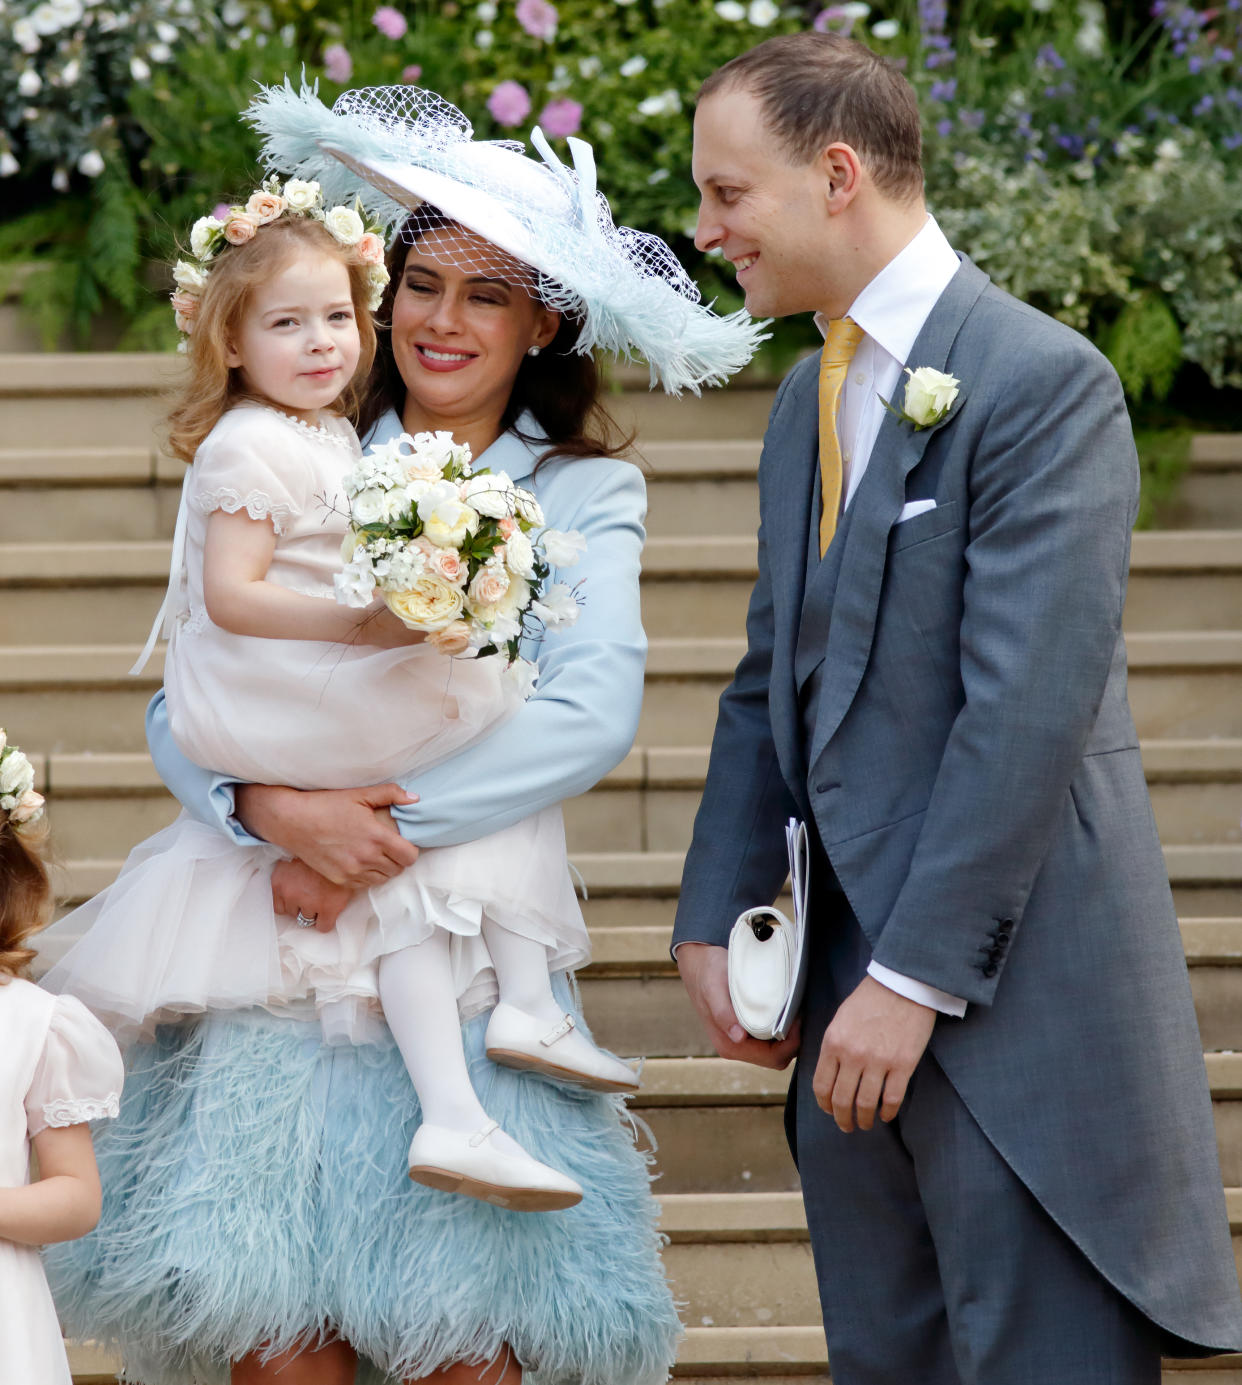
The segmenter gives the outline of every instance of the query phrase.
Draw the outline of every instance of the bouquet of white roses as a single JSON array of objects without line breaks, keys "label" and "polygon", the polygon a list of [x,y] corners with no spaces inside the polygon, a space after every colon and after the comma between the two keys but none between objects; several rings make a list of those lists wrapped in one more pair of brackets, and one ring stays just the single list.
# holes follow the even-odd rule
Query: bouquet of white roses
[{"label": "bouquet of white roses", "polygon": [[586,549],[582,534],[548,529],[536,497],[505,474],[472,467],[470,450],[446,432],[402,434],[390,443],[375,446],[344,479],[351,523],[341,551],[346,564],[335,580],[338,601],[357,608],[370,604],[377,588],[388,606],[409,628],[428,632],[428,643],[447,655],[479,656],[504,652],[510,664],[518,658],[521,639],[530,619],[550,628],[572,624],[579,612],[575,590],[563,583],[548,583],[552,570],[572,566]]}]

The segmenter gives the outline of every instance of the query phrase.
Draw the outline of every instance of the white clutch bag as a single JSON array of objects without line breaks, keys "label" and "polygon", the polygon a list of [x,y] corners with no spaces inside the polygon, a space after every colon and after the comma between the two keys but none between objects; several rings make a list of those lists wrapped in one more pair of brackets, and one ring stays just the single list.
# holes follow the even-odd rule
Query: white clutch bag
[{"label": "white clutch bag", "polygon": [[809,857],[805,824],[791,818],[786,829],[794,907],[794,920],[772,907],[751,908],[738,917],[731,931],[728,944],[728,979],[731,1002],[740,1024],[754,1037],[765,1040],[785,1038],[799,1013],[805,988],[807,955],[805,939]]}]

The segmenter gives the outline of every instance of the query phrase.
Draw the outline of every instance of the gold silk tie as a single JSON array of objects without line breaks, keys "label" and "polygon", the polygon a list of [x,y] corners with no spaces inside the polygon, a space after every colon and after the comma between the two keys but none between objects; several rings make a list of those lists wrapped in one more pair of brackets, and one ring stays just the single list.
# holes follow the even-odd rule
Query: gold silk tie
[{"label": "gold silk tie", "polygon": [[822,558],[830,544],[836,530],[841,498],[843,474],[842,453],[837,428],[837,415],[841,394],[852,359],[865,334],[858,325],[847,317],[829,321],[822,352],[819,379],[819,448],[822,506],[819,534],[819,551]]}]

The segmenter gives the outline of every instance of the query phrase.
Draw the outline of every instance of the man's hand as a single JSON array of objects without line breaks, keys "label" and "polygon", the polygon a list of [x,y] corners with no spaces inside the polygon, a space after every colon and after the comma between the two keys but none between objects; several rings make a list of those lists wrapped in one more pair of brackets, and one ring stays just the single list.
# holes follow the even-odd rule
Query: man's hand
[{"label": "man's hand", "polygon": [[842,1132],[872,1129],[878,1107],[881,1119],[889,1123],[896,1115],[904,1099],[910,1079],[931,1038],[937,1012],[897,994],[869,976],[865,976],[853,993],[841,1004],[825,1034],[813,1082],[813,1090],[820,1108],[832,1115]]},{"label": "man's hand", "polygon": [[748,1035],[737,1019],[729,996],[726,947],[690,942],[678,946],[676,958],[683,983],[717,1053],[722,1057],[774,1069],[784,1069],[797,1054],[799,1043],[797,1030],[781,1041],[763,1041]]},{"label": "man's hand", "polygon": [[295,919],[298,913],[316,920],[315,927],[319,932],[328,932],[334,928],[340,914],[354,897],[356,891],[331,882],[300,860],[279,861],[273,868],[271,884],[274,910],[278,914]]},{"label": "man's hand", "polygon": [[242,784],[236,789],[236,814],[246,828],[255,836],[284,849],[333,883],[355,890],[383,883],[416,861],[419,849],[403,838],[387,810],[390,805],[414,803],[418,800],[393,783],[354,789],[305,791],[276,786]]}]

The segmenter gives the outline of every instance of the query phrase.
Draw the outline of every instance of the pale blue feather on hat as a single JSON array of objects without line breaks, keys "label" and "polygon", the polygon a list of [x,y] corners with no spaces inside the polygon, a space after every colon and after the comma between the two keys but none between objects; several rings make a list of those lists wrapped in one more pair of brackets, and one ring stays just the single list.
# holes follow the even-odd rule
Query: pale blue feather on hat
[{"label": "pale blue feather on hat", "polygon": [[413,87],[368,88],[344,93],[330,110],[319,100],[316,86],[293,87],[287,77],[283,85],[264,88],[244,115],[261,135],[263,163],[286,174],[320,183],[326,202],[360,201],[369,214],[395,232],[419,206],[431,206],[538,271],[538,293],[547,305],[582,322],[576,350],[584,354],[599,350],[627,359],[641,355],[650,365],[652,382],[672,393],[723,383],[750,360],[766,333],[744,310],[721,316],[712,311],[667,244],[657,236],[614,224],[608,202],[598,190],[592,146],[580,139],[569,139],[572,169],[559,159],[537,126],[530,137],[540,159],[530,158],[518,142],[476,140],[468,118],[437,94]]}]

